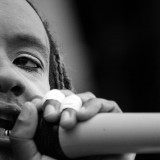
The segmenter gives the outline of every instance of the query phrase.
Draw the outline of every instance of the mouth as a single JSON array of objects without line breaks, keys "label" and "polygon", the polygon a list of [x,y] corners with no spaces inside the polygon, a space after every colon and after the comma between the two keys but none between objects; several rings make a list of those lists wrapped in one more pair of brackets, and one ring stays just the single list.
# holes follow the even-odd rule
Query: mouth
[{"label": "mouth", "polygon": [[14,125],[21,110],[19,106],[15,104],[12,104],[0,101],[0,146],[9,143],[9,137],[11,133],[11,131]]}]

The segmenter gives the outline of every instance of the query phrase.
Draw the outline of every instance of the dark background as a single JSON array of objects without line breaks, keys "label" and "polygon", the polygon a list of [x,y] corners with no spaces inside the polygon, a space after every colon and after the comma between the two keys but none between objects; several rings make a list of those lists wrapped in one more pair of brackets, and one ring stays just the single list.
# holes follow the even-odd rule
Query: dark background
[{"label": "dark background", "polygon": [[[83,1],[79,0],[73,1],[73,7],[76,12],[83,37],[83,40],[87,46],[89,51],[88,56],[90,57],[90,61],[92,68],[92,74],[95,79],[97,96],[115,100],[117,102],[124,112],[160,112],[160,53],[159,55],[160,48],[160,0],[155,0],[151,1],[147,0],[109,0],[103,1],[94,0]],[[160,160],[160,155],[153,154],[141,155],[143,154],[137,156],[136,160]]]}]

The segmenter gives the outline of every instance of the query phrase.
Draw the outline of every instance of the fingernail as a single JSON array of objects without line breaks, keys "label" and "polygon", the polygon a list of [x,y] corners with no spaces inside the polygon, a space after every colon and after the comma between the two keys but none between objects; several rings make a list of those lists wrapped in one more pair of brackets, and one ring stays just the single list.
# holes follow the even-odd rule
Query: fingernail
[{"label": "fingernail", "polygon": [[50,104],[48,104],[45,109],[44,113],[44,117],[46,117],[51,116],[56,114],[57,112],[56,108],[52,105]]},{"label": "fingernail", "polygon": [[61,122],[64,122],[69,120],[70,118],[70,113],[67,111],[63,111],[61,119]]}]

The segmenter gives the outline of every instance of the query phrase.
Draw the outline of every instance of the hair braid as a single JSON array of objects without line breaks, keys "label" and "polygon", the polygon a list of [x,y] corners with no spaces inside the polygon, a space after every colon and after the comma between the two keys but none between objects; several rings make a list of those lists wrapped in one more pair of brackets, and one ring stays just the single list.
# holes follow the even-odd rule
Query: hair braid
[{"label": "hair braid", "polygon": [[59,82],[60,89],[61,89],[65,88],[64,83],[61,82],[64,82],[64,78],[63,73],[62,66],[59,55],[57,54],[55,54],[54,57],[55,57],[55,61],[57,64],[57,71],[56,69],[59,80],[60,84]]},{"label": "hair braid", "polygon": [[62,89],[72,89],[71,82],[68,76],[67,75],[64,65],[64,63],[63,63],[57,48],[58,48],[53,40],[52,36],[49,31],[48,29],[48,25],[46,21],[44,24],[49,40],[50,44],[50,69],[49,74],[50,72],[50,78],[49,76],[50,81],[51,89],[53,88]]},{"label": "hair braid", "polygon": [[46,31],[50,44],[50,58],[49,75],[49,81],[51,89],[55,88],[60,89],[70,89],[71,91],[72,87],[71,82],[68,76],[67,75],[64,65],[64,64],[61,59],[56,45],[48,28],[48,23],[45,21],[43,21],[37,10],[29,0],[26,0],[35,11],[41,20],[44,27]]}]

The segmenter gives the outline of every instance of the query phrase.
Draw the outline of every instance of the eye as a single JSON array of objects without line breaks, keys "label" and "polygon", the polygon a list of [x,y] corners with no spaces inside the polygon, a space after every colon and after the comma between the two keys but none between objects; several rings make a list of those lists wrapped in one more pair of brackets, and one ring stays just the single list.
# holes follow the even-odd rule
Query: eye
[{"label": "eye", "polygon": [[22,56],[22,55],[18,57],[13,61],[13,65],[14,64],[19,67],[28,71],[37,71],[42,68],[41,65],[40,61],[36,58],[29,55],[27,56]]}]

